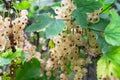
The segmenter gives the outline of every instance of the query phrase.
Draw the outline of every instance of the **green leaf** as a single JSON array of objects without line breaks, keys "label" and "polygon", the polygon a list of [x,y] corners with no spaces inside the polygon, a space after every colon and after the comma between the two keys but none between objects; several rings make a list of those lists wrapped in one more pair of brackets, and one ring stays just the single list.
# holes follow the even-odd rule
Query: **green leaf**
[{"label": "green leaf", "polygon": [[120,11],[120,5],[117,1],[115,4],[116,6],[118,11]]},{"label": "green leaf", "polygon": [[26,31],[27,32],[31,32],[39,30],[44,28],[48,25],[46,24],[49,23],[50,19],[51,21],[50,14],[45,13],[43,14],[42,14],[35,16],[35,23],[34,23],[27,28]]},{"label": "green leaf", "polygon": [[98,0],[103,4],[104,4],[105,0]]},{"label": "green leaf", "polygon": [[112,17],[110,24],[106,27],[105,32],[105,40],[110,44],[114,46],[120,46],[120,17],[115,10],[111,10],[110,12]]},{"label": "green leaf", "polygon": [[45,37],[45,32],[44,31],[40,31],[39,34],[40,37]]},{"label": "green leaf", "polygon": [[44,13],[45,14],[41,14],[37,16],[35,16],[35,19],[36,23],[34,23],[27,28],[26,31],[27,32],[32,32],[37,31],[46,27],[49,23],[51,19],[50,16],[50,14]]},{"label": "green leaf", "polygon": [[103,3],[107,4],[111,4],[115,2],[115,0],[105,0],[105,2]]},{"label": "green leaf", "polygon": [[81,12],[80,11],[76,9],[76,10],[73,11],[73,17],[75,18],[76,22],[77,25],[81,25],[82,27],[86,27],[88,23],[87,20],[87,15],[85,13]]},{"label": "green leaf", "polygon": [[50,78],[50,80],[56,80],[57,79],[55,75],[54,77],[53,74]]},{"label": "green leaf", "polygon": [[38,16],[34,19],[36,19],[36,23],[33,24],[26,29],[26,32],[31,32],[40,30],[44,29],[47,37],[51,37],[60,33],[61,31],[62,33],[62,31],[65,27],[66,26],[63,20],[58,19],[50,18],[50,15],[48,14],[42,14]]},{"label": "green leaf", "polygon": [[74,0],[74,4],[75,4],[77,8],[79,8],[80,11],[85,12],[93,12],[93,11],[98,9],[102,7],[102,5],[99,1],[93,0]]},{"label": "green leaf", "polygon": [[25,31],[28,32],[32,32],[40,30],[42,27],[45,27],[43,26],[39,26],[42,24],[38,23],[34,23],[32,24],[28,27],[27,27]]},{"label": "green leaf", "polygon": [[0,57],[5,58],[15,58],[21,56],[22,50],[23,49],[17,48],[16,47],[16,52],[13,53],[11,49],[8,49],[6,52],[0,53]]},{"label": "green leaf", "polygon": [[40,79],[40,62],[35,58],[34,57],[31,61],[27,62],[25,62],[23,66],[16,71],[16,75],[15,80],[38,80],[39,77]]},{"label": "green leaf", "polygon": [[35,21],[38,23],[42,23],[42,26],[45,26],[45,23],[49,22],[51,20],[50,15],[49,13],[42,13],[44,14],[40,14],[36,16],[35,17]]},{"label": "green leaf", "polygon": [[0,66],[3,66],[12,62],[10,61],[13,59],[1,58],[0,59]]},{"label": "green leaf", "polygon": [[108,19],[109,21],[110,17],[110,13],[106,13],[98,15],[100,16],[100,18],[104,19]]},{"label": "green leaf", "polygon": [[61,3],[59,2],[55,2],[57,3],[53,4],[54,7],[61,7]]},{"label": "green leaf", "polygon": [[119,59],[120,53],[120,47],[110,47],[108,52],[101,57],[97,64],[97,75],[98,79],[102,78],[100,79],[103,80],[103,78],[107,78],[108,77],[113,80],[112,78],[115,77],[120,78],[120,72],[119,74],[120,66],[119,68],[120,64],[119,61],[120,63],[120,57]]},{"label": "green leaf", "polygon": [[109,23],[110,22],[106,19],[99,19],[101,20],[97,23],[96,24],[90,23],[89,26],[90,29],[98,31],[102,31],[105,30],[106,27]]},{"label": "green leaf", "polygon": [[4,72],[3,77],[2,75],[2,80],[11,80],[11,77],[9,76],[7,76],[7,72]]},{"label": "green leaf", "polygon": [[17,57],[20,57],[22,53],[22,50],[18,48],[17,48],[16,52],[13,53],[11,49],[10,49],[3,53],[0,53],[0,66],[3,66],[7,64],[11,63],[12,60]]},{"label": "green leaf", "polygon": [[22,49],[18,48],[16,48],[16,52],[13,53],[12,51],[12,54],[6,57],[7,58],[14,58],[18,57],[22,55]]},{"label": "green leaf", "polygon": [[56,35],[60,33],[61,31],[62,33],[62,31],[65,27],[66,26],[63,20],[56,19],[52,19],[49,23],[47,27],[46,26],[46,30],[45,33],[46,31],[46,36],[49,37],[55,36]]},{"label": "green leaf", "polygon": [[27,9],[31,6],[29,2],[30,1],[23,1],[20,3],[14,3],[13,6],[17,9],[22,10],[23,9]]}]

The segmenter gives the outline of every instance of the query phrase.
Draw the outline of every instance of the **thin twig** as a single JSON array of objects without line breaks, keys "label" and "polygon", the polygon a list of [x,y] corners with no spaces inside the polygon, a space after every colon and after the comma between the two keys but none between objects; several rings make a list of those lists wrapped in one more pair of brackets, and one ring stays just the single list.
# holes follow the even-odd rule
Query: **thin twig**
[{"label": "thin twig", "polygon": [[10,3],[7,1],[6,0],[2,0],[7,10],[10,8]]}]

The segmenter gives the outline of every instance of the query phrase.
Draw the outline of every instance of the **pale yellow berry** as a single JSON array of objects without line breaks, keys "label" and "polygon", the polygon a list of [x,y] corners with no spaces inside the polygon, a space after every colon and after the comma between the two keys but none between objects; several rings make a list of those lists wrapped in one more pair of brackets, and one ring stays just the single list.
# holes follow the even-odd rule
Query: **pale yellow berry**
[{"label": "pale yellow berry", "polygon": [[20,13],[21,16],[27,16],[28,15],[28,11],[26,10],[22,10]]}]

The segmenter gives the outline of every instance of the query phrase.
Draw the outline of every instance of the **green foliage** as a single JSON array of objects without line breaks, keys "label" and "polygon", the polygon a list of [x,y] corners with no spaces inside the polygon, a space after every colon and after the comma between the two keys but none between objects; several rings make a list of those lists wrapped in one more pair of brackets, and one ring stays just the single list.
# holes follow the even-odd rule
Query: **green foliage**
[{"label": "green foliage", "polygon": [[[74,0],[74,3],[76,6],[78,8],[73,11],[73,18],[75,18],[76,22],[77,25],[81,25],[82,27],[86,27],[88,22],[87,21],[87,13],[90,12],[94,12],[92,11],[97,10],[102,7],[102,5],[99,1],[93,0]],[[91,6],[91,4],[92,4],[92,5]]]},{"label": "green foliage", "polygon": [[114,76],[120,78],[120,72],[119,74],[120,66],[119,68],[120,65],[119,60],[120,62],[120,57],[119,59],[120,53],[120,47],[110,47],[108,52],[102,56],[99,60],[97,64],[97,75],[98,79],[103,78],[110,77],[108,78],[112,79],[110,78]]},{"label": "green foliage", "polygon": [[36,19],[36,23],[34,23],[26,29],[26,32],[31,32],[38,31],[44,29],[45,29],[46,36],[49,37],[54,36],[60,33],[60,31],[61,33],[64,27],[65,29],[65,24],[63,20],[52,18],[50,18],[50,14],[48,14],[44,13],[46,14],[41,14],[34,19]]},{"label": "green foliage", "polygon": [[105,40],[110,44],[114,46],[120,46],[120,17],[115,10],[111,10],[110,13],[112,17],[111,20],[110,24],[106,27],[105,32]]},{"label": "green foliage", "polygon": [[115,2],[117,0],[98,0],[103,4],[111,4]]},{"label": "green foliage", "polygon": [[27,62],[24,63],[21,68],[17,69],[16,71],[16,75],[15,80],[39,80],[40,76],[40,66],[41,66],[39,61],[35,58],[34,57],[31,61]]},{"label": "green foliage", "polygon": [[56,3],[52,6],[57,7],[55,6],[60,7],[61,7],[61,3],[59,2]]},{"label": "green foliage", "polygon": [[3,66],[7,64],[11,63],[12,60],[11,59],[1,58],[0,59],[0,66]]},{"label": "green foliage", "polygon": [[105,0],[105,4],[111,4],[115,2],[115,0]]},{"label": "green foliage", "polygon": [[93,30],[100,31],[104,31],[106,27],[109,23],[110,22],[106,19],[102,19],[102,17],[99,22],[95,24],[91,23],[90,25],[89,23],[89,28]]},{"label": "green foliage", "polygon": [[17,48],[16,52],[13,53],[11,49],[8,49],[6,52],[0,53],[0,57],[7,58],[14,58],[20,56],[22,52],[22,49],[18,48]]},{"label": "green foliage", "polygon": [[30,1],[23,1],[20,3],[15,3],[12,5],[16,8],[15,9],[21,10],[23,9],[27,9],[31,6],[29,2]]},{"label": "green foliage", "polygon": [[80,11],[77,9],[73,11],[73,16],[76,20],[76,24],[79,25],[81,25],[83,27],[87,27],[88,22],[87,21],[87,14],[85,14],[85,13]]},{"label": "green foliage", "polygon": [[65,28],[65,24],[63,20],[57,19],[54,19],[50,20],[50,21],[48,25],[46,28],[46,36],[54,36],[60,33],[60,31],[61,33],[64,28]]},{"label": "green foliage", "polygon": [[12,60],[17,57],[20,57],[22,53],[22,50],[21,49],[17,49],[16,52],[13,53],[11,49],[10,49],[5,52],[0,54],[0,66],[3,66],[7,64],[11,63]]},{"label": "green foliage", "polygon": [[44,13],[46,14],[41,14],[37,16],[35,16],[35,23],[34,23],[27,28],[26,31],[27,32],[32,32],[37,31],[46,27],[47,27],[48,22],[49,24],[50,18],[50,14]]},{"label": "green foliage", "polygon": [[98,9],[102,7],[102,5],[99,1],[93,0],[74,0],[74,3],[79,10],[79,11],[84,12],[93,12],[93,11]]},{"label": "green foliage", "polygon": [[115,4],[117,8],[118,11],[120,11],[120,4],[116,2]]},{"label": "green foliage", "polygon": [[53,40],[50,39],[48,47],[51,49],[55,47],[55,42],[54,44]]},{"label": "green foliage", "polygon": [[10,80],[12,79],[8,76],[5,76],[8,74],[6,73],[4,73],[2,77],[2,80]]},{"label": "green foliage", "polygon": [[106,12],[108,13],[100,14],[100,18],[109,20],[110,18],[110,13]]}]

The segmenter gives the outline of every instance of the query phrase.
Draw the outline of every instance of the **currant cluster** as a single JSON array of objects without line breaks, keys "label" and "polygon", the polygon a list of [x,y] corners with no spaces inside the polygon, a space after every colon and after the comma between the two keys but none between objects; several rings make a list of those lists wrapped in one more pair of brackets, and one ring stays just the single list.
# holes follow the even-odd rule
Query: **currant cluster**
[{"label": "currant cluster", "polygon": [[[64,20],[66,24],[66,28],[63,31],[63,32],[53,38],[52,39],[55,45],[56,46],[52,49],[51,50],[50,58],[48,60],[46,64],[46,69],[49,74],[50,74],[50,71],[53,70],[55,71],[60,70],[62,71],[59,77],[60,79],[61,80],[69,80],[69,77],[67,76],[68,72],[69,74],[68,65],[70,65],[70,69],[72,70],[75,75],[74,76],[74,80],[82,80],[85,75],[86,75],[87,71],[87,69],[85,67],[86,64],[89,63],[91,63],[86,59],[88,58],[83,58],[82,55],[90,56],[94,56],[94,57],[100,54],[101,52],[97,42],[96,43],[97,37],[98,36],[94,33],[89,30],[91,29],[83,29],[82,26],[78,26],[74,21],[71,21],[72,15],[72,13],[75,8],[74,4],[73,4],[72,0],[62,0],[61,5],[63,7],[58,7],[55,9],[55,13],[58,15],[54,17],[57,19],[62,19]],[[100,10],[96,10],[96,11],[92,13],[88,13],[88,22],[95,23],[96,23],[100,20],[99,19]],[[80,52],[81,49],[84,53]],[[87,37],[87,39],[84,38]]]},{"label": "currant cluster", "polygon": [[[86,50],[86,53],[92,54],[95,53],[100,54],[100,52],[101,54],[100,49],[97,42],[96,41],[98,37],[97,34],[94,33],[89,30],[91,29],[83,29],[82,31],[82,26],[75,25],[77,24],[73,21],[71,21],[72,17],[72,13],[76,8],[73,3],[73,0],[62,0],[61,5],[63,7],[59,7],[58,9],[58,6],[55,10],[56,15],[57,14],[56,18],[59,19],[63,19],[65,21],[66,25],[66,27],[63,31],[63,33],[68,33],[70,35],[68,32],[68,31],[72,31],[70,33],[74,34],[78,33],[81,34],[81,38],[80,41],[81,39],[80,43],[78,40],[77,43],[77,44],[81,44],[81,46],[84,46]],[[99,22],[99,15],[102,11],[101,7],[99,10],[95,10],[94,12],[90,13],[86,13],[88,17],[87,20],[88,18],[88,22],[92,23],[96,23]],[[87,40],[85,42],[84,37],[85,37],[87,36]],[[78,37],[80,37],[79,35]],[[71,38],[73,38],[72,36]]]},{"label": "currant cluster", "polygon": [[72,12],[75,8],[75,7],[72,2],[72,0],[62,0],[61,5],[63,7],[58,7],[55,9],[55,13],[58,15],[54,17],[57,19],[61,19],[70,20],[71,18]]},{"label": "currant cluster", "polygon": [[87,51],[86,49],[86,54],[90,55],[94,57],[98,56],[102,53],[100,49],[99,44],[97,42],[97,38],[98,38],[97,34],[94,33],[89,31],[88,29],[86,32],[88,34],[86,34],[88,38],[86,46]]},{"label": "currant cluster", "polygon": [[[0,16],[0,52],[3,52],[8,50],[6,49],[11,49],[13,53],[14,52],[15,52],[17,48],[18,48],[22,49],[22,53],[30,52],[30,54],[26,56],[26,60],[28,61],[32,59],[34,57],[36,57],[42,64],[43,62],[42,58],[41,60],[41,55],[40,53],[35,51],[35,49],[36,47],[31,44],[30,41],[25,38],[25,35],[24,30],[28,21],[27,14],[28,16],[28,11],[26,10],[21,10],[20,15],[19,13],[19,17],[16,18],[15,16],[15,19],[11,19],[14,17],[8,17],[2,18],[4,17]],[[22,59],[19,57],[14,59],[13,59],[9,66],[10,69],[7,74],[9,75],[7,76],[10,76],[12,80],[14,80],[15,74],[15,70],[19,68],[22,64],[21,61],[19,64],[18,62]]]},{"label": "currant cluster", "polygon": [[[68,70],[67,67],[70,63],[70,69],[75,72],[77,77],[76,76],[74,80],[75,80],[79,79],[78,80],[83,78],[83,75],[84,77],[87,71],[84,67],[86,63],[85,59],[81,57],[79,50],[79,46],[83,45],[82,44],[82,35],[79,33],[72,33],[70,34],[61,34],[55,37],[53,40],[55,44],[55,48],[51,50],[51,58],[48,60],[46,68],[47,71],[60,69],[63,73],[64,74],[68,74]],[[60,75],[61,80],[66,80],[64,77],[63,79]],[[77,76],[78,74],[82,74],[81,77]],[[79,26],[78,30],[80,28]]]},{"label": "currant cluster", "polygon": [[92,23],[96,23],[99,22],[100,18],[99,19],[99,15],[102,11],[102,9],[98,9],[100,10],[95,10],[94,12],[86,14],[88,15],[87,21],[88,19],[88,22]]},{"label": "currant cluster", "polygon": [[33,58],[37,58],[43,66],[45,62],[42,58],[41,53],[36,51],[36,47],[35,46],[31,44],[29,40],[25,39],[25,41],[23,49],[23,53],[29,52],[30,54],[29,53],[26,57],[26,61],[29,61]]},{"label": "currant cluster", "polygon": [[22,10],[20,13],[20,17],[17,18],[13,20],[12,19],[11,17],[7,17],[3,18],[4,17],[0,16],[0,50],[1,52],[6,50],[7,49],[11,48],[14,53],[16,51],[15,47],[22,48],[24,43],[24,29],[28,20],[27,16],[28,14],[27,10]]}]

